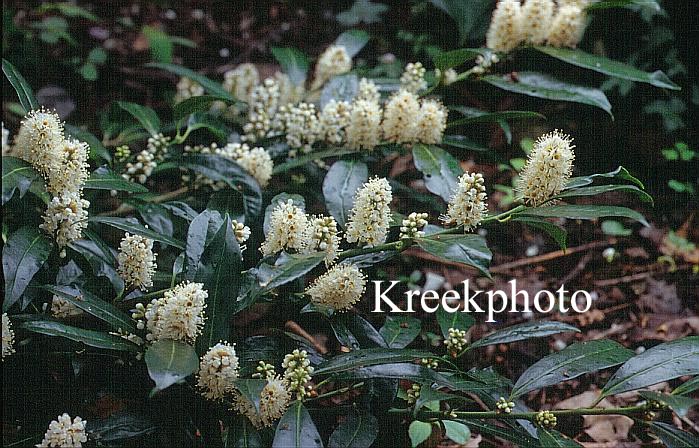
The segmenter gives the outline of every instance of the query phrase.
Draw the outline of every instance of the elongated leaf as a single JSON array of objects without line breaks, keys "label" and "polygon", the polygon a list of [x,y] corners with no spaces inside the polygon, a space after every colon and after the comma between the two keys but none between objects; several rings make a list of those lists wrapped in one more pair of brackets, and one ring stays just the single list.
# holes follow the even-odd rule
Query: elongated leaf
[{"label": "elongated leaf", "polygon": [[196,371],[198,367],[198,357],[193,347],[184,343],[172,340],[158,340],[149,347],[145,353],[145,360],[149,375],[155,383],[155,391],[160,391],[185,378]]},{"label": "elongated leaf", "polygon": [[58,336],[82,343],[89,346],[102,349],[122,351],[139,351],[139,346],[125,339],[118,336],[106,333],[69,326],[56,321],[46,320],[33,320],[22,323],[22,327],[26,330],[50,336]]},{"label": "elongated leaf", "polygon": [[447,152],[437,146],[431,145],[418,144],[413,147],[413,159],[416,168],[423,173],[426,188],[431,192],[439,196],[443,199],[448,202],[453,194],[458,183],[458,177],[464,173],[457,160]]},{"label": "elongated leaf", "polygon": [[116,442],[123,442],[130,439],[141,437],[156,431],[157,427],[150,417],[135,410],[125,410],[123,411],[118,411],[108,417],[99,419],[90,419],[87,424],[86,429],[90,435],[90,439],[100,444],[110,444]]},{"label": "elongated leaf", "polygon": [[571,178],[565,188],[566,189],[570,189],[588,185],[594,182],[595,178],[609,178],[626,180],[634,184],[641,189],[645,188],[641,181],[629,173],[627,169],[620,165],[618,168],[610,172],[604,173],[599,173],[586,176],[575,177]]},{"label": "elongated leaf", "polygon": [[121,294],[124,289],[124,282],[118,274],[116,270],[117,263],[111,248],[95,233],[88,228],[83,235],[90,239],[77,240],[69,244],[69,247],[83,256],[89,263],[95,276],[102,276],[107,278],[113,286],[117,295]]},{"label": "elongated leaf", "polygon": [[268,381],[264,379],[239,379],[235,381],[235,389],[253,404],[257,412],[260,413],[260,401],[262,392]]},{"label": "elongated leaf", "polygon": [[454,390],[459,390],[457,386],[450,378],[424,366],[412,363],[400,362],[395,363],[386,363],[337,372],[335,378],[344,380],[373,379],[379,378],[401,380],[409,380],[414,382],[434,384]]},{"label": "elongated leaf", "polygon": [[596,55],[590,54],[578,49],[560,48],[545,46],[535,46],[536,50],[553,57],[568,63],[574,65],[602,73],[614,77],[639,82],[647,83],[654,86],[674,90],[681,90],[681,88],[670,80],[664,72],[658,70],[652,73],[645,72],[627,64]]},{"label": "elongated leaf", "polygon": [[584,374],[621,364],[634,356],[634,352],[611,340],[594,340],[571,345],[561,351],[543,358],[530,367],[523,373],[515,384],[510,397],[517,397],[530,391],[552,385],[575,378]]},{"label": "elongated leaf", "polygon": [[30,86],[19,72],[10,62],[3,58],[2,61],[2,70],[8,80],[17,93],[20,103],[26,113],[32,110],[39,109],[39,105]]},{"label": "elongated leaf", "polygon": [[672,395],[685,395],[695,391],[699,389],[699,375],[687,381],[680,385],[672,391]]},{"label": "elongated leaf", "polygon": [[350,58],[354,58],[365,46],[369,41],[369,35],[366,31],[354,29],[343,32],[339,35],[335,41],[335,45],[346,47],[345,48]]},{"label": "elongated leaf", "polygon": [[[451,127],[469,124],[480,123],[488,123],[497,122],[501,120],[507,120],[533,118],[545,119],[545,115],[530,111],[513,111],[491,112],[487,112],[476,110],[474,109],[464,118],[454,120],[449,122],[447,126]],[[461,109],[465,111],[470,109]]]},{"label": "elongated leaf", "polygon": [[370,348],[368,349],[362,349],[339,355],[320,364],[315,371],[316,375],[324,375],[341,372],[361,367],[383,364],[409,362],[424,358],[431,359],[437,357],[430,352],[421,350],[381,348]]},{"label": "elongated leaf", "polygon": [[147,40],[153,60],[163,63],[172,63],[173,49],[174,45],[169,35],[163,31],[157,28],[149,26],[145,26],[141,29],[143,34]]},{"label": "elongated leaf", "polygon": [[308,58],[304,53],[297,49],[288,47],[284,48],[280,47],[272,47],[271,50],[272,54],[281,66],[283,71],[287,74],[294,85],[300,85],[305,82],[310,64]]},{"label": "elongated leaf", "polygon": [[40,174],[27,162],[16,157],[4,156],[2,158],[2,205],[5,205],[12,197],[15,191],[19,191],[19,197],[22,198],[34,181],[41,178]]},{"label": "elongated leaf", "polygon": [[148,192],[148,189],[142,185],[137,183],[128,181],[121,176],[115,173],[108,168],[104,166],[97,169],[91,174],[90,178],[85,181],[84,188],[89,189],[97,189],[123,191],[131,193],[141,193]]},{"label": "elongated leaf", "polygon": [[490,151],[490,148],[467,137],[462,135],[444,135],[441,144],[457,148],[470,150],[473,151],[483,152]]},{"label": "elongated leaf", "polygon": [[456,22],[459,34],[459,42],[463,43],[466,39],[479,40],[483,38],[489,22],[494,2],[493,0],[474,1],[452,0],[431,0],[431,3],[445,12]]},{"label": "elongated leaf", "polygon": [[209,244],[222,225],[223,219],[218,211],[206,209],[192,220],[188,229],[186,245],[186,264],[187,266],[186,279],[193,281],[200,267],[200,262],[205,249]]},{"label": "elongated leaf", "polygon": [[529,434],[520,428],[503,427],[480,420],[469,420],[459,420],[466,423],[471,430],[480,434],[484,434],[512,442],[523,448],[541,448],[542,446],[537,439],[535,439]]},{"label": "elongated leaf", "polygon": [[368,448],[372,446],[378,434],[379,430],[378,420],[371,414],[365,411],[360,410],[350,413],[344,421],[338,425],[329,438],[328,448]]},{"label": "elongated leaf", "polygon": [[276,165],[273,170],[273,174],[277,174],[288,171],[288,170],[302,166],[315,160],[320,160],[333,157],[340,157],[344,155],[353,154],[359,152],[358,150],[347,148],[343,148],[339,149],[333,149],[321,151],[317,151],[312,153],[302,155],[294,158],[286,162]]},{"label": "elongated leaf", "polygon": [[86,312],[109,324],[115,331],[123,330],[129,333],[136,333],[137,331],[135,322],[131,317],[112,304],[99,298],[83,288],[75,287],[79,291],[79,295],[74,295],[74,287],[58,286],[44,286],[43,288],[55,295],[60,297]]},{"label": "elongated leaf", "polygon": [[305,255],[289,255],[285,262],[279,265],[275,265],[274,269],[271,274],[261,286],[260,294],[266,293],[287,283],[292,281],[309,272],[323,260],[325,255],[321,253]]},{"label": "elongated leaf", "polygon": [[517,216],[512,219],[514,221],[522,222],[531,227],[537,229],[542,230],[552,237],[562,249],[566,249],[567,245],[567,232],[565,228],[550,222],[543,218],[532,216]]},{"label": "elongated leaf", "polygon": [[225,98],[232,101],[236,100],[231,94],[223,88],[221,84],[189,69],[175,64],[157,63],[150,63],[145,66],[162,69],[180,76],[187,77],[201,85],[209,94]]},{"label": "elongated leaf", "polygon": [[564,332],[580,332],[580,330],[570,325],[564,323],[553,321],[543,321],[539,322],[530,322],[505,328],[480,339],[471,345],[472,348],[480,347],[497,344],[502,344],[529,339],[539,337],[543,337]]},{"label": "elongated leaf", "polygon": [[323,182],[323,193],[328,211],[336,220],[340,226],[344,228],[348,220],[350,211],[353,205],[355,192],[368,180],[368,168],[366,164],[358,161],[343,161],[341,160],[334,163],[328,171]]},{"label": "elongated leaf", "polygon": [[460,422],[448,420],[443,420],[442,423],[444,425],[446,436],[453,441],[459,445],[464,445],[468,442],[471,437],[470,428],[465,424]]},{"label": "elongated leaf", "polygon": [[582,448],[582,446],[573,440],[565,436],[559,432],[554,430],[549,430],[542,428],[538,428],[537,430],[542,447],[553,448]]},{"label": "elongated leaf", "polygon": [[152,135],[157,135],[160,131],[161,124],[156,112],[148,107],[133,103],[121,101],[117,101],[117,105],[136,118],[146,131],[147,131]]},{"label": "elongated leaf", "polygon": [[475,267],[485,275],[490,276],[488,269],[492,256],[483,237],[471,234],[463,235],[437,235],[418,239],[417,241],[420,248],[433,255],[451,261],[464,264]]},{"label": "elongated leaf", "polygon": [[607,396],[646,387],[655,384],[682,376],[699,374],[699,336],[691,336],[658,345],[632,358],[619,368],[612,378],[607,382],[602,391],[602,396]]},{"label": "elongated leaf", "polygon": [[184,250],[186,246],[180,241],[149,229],[132,219],[126,218],[109,217],[101,216],[90,216],[89,219],[90,222],[105,224],[122,230],[129,233],[143,236],[172,246]]},{"label": "elongated leaf", "polygon": [[525,210],[522,214],[528,216],[553,217],[562,217],[572,219],[580,219],[591,220],[603,217],[623,217],[635,220],[647,227],[649,225],[645,218],[639,213],[629,208],[616,206],[594,205],[556,205],[546,207],[532,208]]},{"label": "elongated leaf", "polygon": [[632,193],[639,197],[641,201],[653,204],[653,198],[646,192],[633,185],[598,185],[600,186],[582,187],[564,190],[564,191],[556,196],[558,198],[562,198],[586,196],[593,196],[614,191],[623,191]]},{"label": "elongated leaf", "polygon": [[286,412],[282,417],[277,426],[272,447],[275,448],[323,448],[322,440],[319,433],[308,412],[301,401],[296,401],[291,404]]},{"label": "elongated leaf", "polygon": [[462,48],[454,50],[439,53],[433,57],[433,61],[437,69],[444,71],[450,68],[458,67],[466,62],[474,59],[483,53],[483,49]]},{"label": "elongated leaf", "polygon": [[239,101],[230,99],[232,98],[216,95],[202,95],[188,98],[176,104],[173,109],[173,116],[175,121],[178,121],[186,117],[191,114],[198,112],[204,112],[208,111],[214,102],[223,102],[229,105],[239,103]]},{"label": "elongated leaf", "polygon": [[582,103],[600,108],[612,116],[612,107],[605,95],[600,89],[580,86],[561,81],[547,75],[533,72],[518,72],[516,81],[510,78],[498,75],[489,75],[482,77],[484,81],[503,90],[549,100]]},{"label": "elongated leaf", "polygon": [[387,316],[384,324],[379,331],[379,332],[390,348],[403,348],[410,344],[420,333],[421,325],[421,320],[408,316]]},{"label": "elongated leaf", "polygon": [[686,431],[682,431],[670,424],[661,422],[652,422],[650,424],[651,430],[663,443],[668,448],[696,448],[699,444],[699,437]]},{"label": "elongated leaf", "polygon": [[444,338],[448,338],[449,329],[452,328],[460,330],[467,330],[472,327],[476,320],[469,314],[458,311],[454,312],[449,312],[441,306],[437,311],[436,316],[440,329]]},{"label": "elongated leaf", "polygon": [[699,406],[699,400],[681,395],[672,395],[649,391],[639,391],[639,395],[648,400],[656,401],[668,405],[679,417],[686,417],[691,408]]},{"label": "elongated leaf", "polygon": [[52,241],[34,225],[27,225],[10,234],[2,252],[2,261],[5,286],[5,293],[3,303],[3,311],[7,310],[18,301],[35,275],[47,260],[52,250]]},{"label": "elongated leaf", "polygon": [[409,425],[408,432],[409,437],[411,441],[411,446],[414,448],[416,447],[425,441],[431,436],[432,432],[433,424],[416,420]]},{"label": "elongated leaf", "polygon": [[259,433],[249,420],[248,418],[242,415],[236,415],[225,437],[224,443],[224,447],[229,448],[263,448],[264,446],[261,437]]}]

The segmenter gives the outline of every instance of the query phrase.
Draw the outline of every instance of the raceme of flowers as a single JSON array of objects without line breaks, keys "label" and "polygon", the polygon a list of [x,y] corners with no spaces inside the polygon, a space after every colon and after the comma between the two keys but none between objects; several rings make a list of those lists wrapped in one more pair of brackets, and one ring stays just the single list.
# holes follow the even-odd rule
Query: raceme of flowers
[{"label": "raceme of flowers", "polygon": [[386,178],[373,178],[366,183],[356,192],[353,206],[350,213],[350,218],[345,237],[348,242],[356,242],[370,247],[385,243],[392,217],[389,205],[392,200],[392,189]]},{"label": "raceme of flowers", "polygon": [[12,324],[8,317],[7,313],[2,313],[2,361],[7,356],[11,355],[15,352],[14,345],[14,332],[12,328]]},{"label": "raceme of flowers", "polygon": [[445,223],[463,226],[465,231],[471,230],[478,226],[485,217],[487,213],[487,195],[485,191],[484,179],[481,173],[472,173],[465,172],[459,179],[458,185],[452,196],[448,205],[447,214],[442,219]]},{"label": "raceme of flowers", "polygon": [[249,399],[235,389],[233,396],[233,409],[239,413],[247,417],[254,426],[259,429],[265,427],[269,427],[284,414],[291,400],[291,395],[286,386],[286,383],[281,379],[277,377],[267,377],[267,383],[260,393],[259,413],[254,404]]},{"label": "raceme of flowers", "polygon": [[574,155],[572,141],[572,137],[556,130],[538,138],[531,151],[525,167],[521,171],[516,190],[519,198],[529,205],[536,206],[542,205],[561,192],[567,184],[572,174]]},{"label": "raceme of flowers", "polygon": [[283,360],[282,366],[285,370],[283,377],[289,391],[294,392],[297,399],[302,399],[307,393],[308,389],[306,385],[311,380],[311,376],[314,370],[310,363],[307,352],[304,350],[295,349],[292,353],[286,355]]},{"label": "raceme of flowers", "polygon": [[538,45],[546,44],[556,47],[566,47],[575,48],[582,38],[587,24],[587,19],[585,11],[586,2],[543,0],[526,0],[523,5],[517,0],[500,0],[493,13],[489,29],[486,35],[486,46],[496,51],[506,53],[514,49],[523,43]]},{"label": "raceme of flowers", "polygon": [[163,339],[170,339],[187,343],[192,345],[203,328],[204,322],[204,311],[208,294],[201,283],[195,283],[185,282],[166,292],[162,298],[152,300],[145,310],[144,316],[146,320],[147,340],[152,342]]},{"label": "raceme of flowers", "polygon": [[311,302],[322,307],[329,307],[337,311],[344,311],[350,308],[356,303],[360,301],[366,286],[366,277],[355,264],[339,264],[331,268],[325,273],[319,277],[306,289],[305,293],[310,296]]},{"label": "raceme of flowers", "polygon": [[118,265],[117,269],[119,276],[123,279],[126,286],[133,286],[140,289],[146,290],[153,285],[152,278],[157,267],[155,260],[156,255],[153,251],[153,245],[154,241],[140,235],[133,235],[126,233],[120,244],[120,249],[118,255]]},{"label": "raceme of flowers", "polygon": [[41,448],[47,447],[74,448],[81,448],[83,443],[87,442],[87,436],[86,427],[87,421],[83,420],[78,415],[72,420],[69,414],[64,413],[50,423],[41,443],[35,446]]},{"label": "raceme of flowers", "polygon": [[221,342],[210,348],[207,352],[201,359],[198,375],[198,380],[197,384],[203,396],[209,399],[222,399],[225,395],[233,392],[234,388],[234,382],[238,377],[239,360],[236,354],[234,347],[225,342]]}]

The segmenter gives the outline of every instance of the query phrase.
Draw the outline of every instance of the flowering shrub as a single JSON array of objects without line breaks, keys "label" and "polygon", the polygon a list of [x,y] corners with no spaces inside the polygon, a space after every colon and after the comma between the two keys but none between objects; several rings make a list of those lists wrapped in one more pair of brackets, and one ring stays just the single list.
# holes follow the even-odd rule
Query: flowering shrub
[{"label": "flowering shrub", "polygon": [[[439,308],[432,340],[416,338],[429,324],[411,317],[390,315],[378,331],[358,310],[371,308],[372,282],[383,278],[378,270],[411,251],[424,251],[434,260],[470,267],[487,281],[492,257],[487,229],[523,224],[550,236],[565,249],[565,219],[582,220],[616,217],[647,225],[644,215],[631,208],[605,203],[607,192],[628,193],[628,202],[652,202],[642,183],[623,167],[607,173],[578,173],[573,162],[590,156],[590,148],[577,148],[565,130],[550,130],[535,141],[514,185],[516,206],[498,212],[487,202],[494,189],[489,173],[464,171],[458,159],[464,150],[481,149],[458,131],[487,122],[508,128],[508,120],[543,118],[536,111],[483,111],[445,103],[450,90],[465,83],[488,84],[510,92],[598,107],[611,114],[611,106],[601,90],[569,84],[541,73],[498,71],[517,52],[540,52],[579,68],[670,89],[677,87],[659,71],[653,74],[575,49],[588,23],[587,1],[501,0],[494,10],[484,48],[460,48],[438,54],[433,61],[409,62],[399,78],[378,80],[354,66],[353,58],[369,40],[366,32],[347,31],[317,57],[312,71],[307,56],[290,47],[272,50],[283,70],[265,79],[254,64],[244,62],[216,81],[179,65],[159,63],[150,66],[179,76],[171,112],[160,115],[146,105],[117,101],[100,139],[81,129],[68,128],[53,111],[39,107],[29,85],[7,60],[2,67],[27,114],[10,140],[3,134],[3,269],[5,284],[2,325],[2,366],[59,350],[83,359],[104,355],[104,370],[117,366],[128,374],[114,381],[137,385],[131,398],[163,410],[177,402],[181,419],[210,446],[370,446],[383,429],[398,422],[414,447],[438,433],[464,445],[472,432],[530,447],[578,446],[559,424],[571,415],[624,415],[670,446],[690,446],[697,437],[668,423],[671,411],[684,418],[697,378],[677,384],[671,395],[644,391],[630,407],[597,406],[607,397],[699,373],[699,341],[696,336],[665,342],[638,355],[607,338],[575,344],[539,359],[514,382],[487,368],[470,369],[463,361],[477,349],[580,330],[563,322],[545,320],[520,323],[472,341],[473,318],[462,310]],[[528,409],[522,396],[586,374],[615,367],[592,405],[573,409]],[[109,445],[156,430],[147,425],[137,434],[63,414],[50,424],[40,446],[80,446],[85,442]],[[386,161],[403,156],[422,176],[409,184],[386,171]],[[260,335],[253,326],[236,324],[255,318],[255,312],[269,315],[270,330]],[[296,321],[306,322],[333,341],[322,344]]]}]

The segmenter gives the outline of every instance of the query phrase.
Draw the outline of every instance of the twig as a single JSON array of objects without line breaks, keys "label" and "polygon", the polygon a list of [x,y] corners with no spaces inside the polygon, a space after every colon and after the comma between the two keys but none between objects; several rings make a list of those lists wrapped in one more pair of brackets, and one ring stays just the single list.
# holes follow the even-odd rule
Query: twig
[{"label": "twig", "polygon": [[490,269],[490,273],[503,273],[514,268],[520,267],[552,260],[577,253],[601,247],[612,245],[616,243],[616,239],[609,239],[611,240],[597,241],[585,244],[564,250],[558,250],[537,256],[525,258],[508,263],[501,264]]},{"label": "twig", "polygon": [[[182,187],[178,189],[155,197],[147,202],[154,203],[159,203],[166,202],[170,200],[180,196],[188,191],[188,187]],[[121,204],[117,209],[109,211],[99,213],[98,216],[122,216],[127,215],[135,211],[134,207],[127,204]]]},{"label": "twig", "polygon": [[290,320],[285,323],[285,328],[290,331],[297,335],[302,337],[310,342],[317,351],[321,354],[326,354],[328,349],[321,344],[311,335],[303,329],[300,325],[293,321]]}]

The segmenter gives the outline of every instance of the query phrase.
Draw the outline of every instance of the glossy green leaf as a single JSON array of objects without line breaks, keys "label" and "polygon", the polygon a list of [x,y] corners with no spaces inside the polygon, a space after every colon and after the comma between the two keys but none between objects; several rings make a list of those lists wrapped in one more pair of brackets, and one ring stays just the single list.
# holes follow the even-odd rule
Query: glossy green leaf
[{"label": "glossy green leaf", "polygon": [[689,336],[680,339],[655,346],[632,358],[619,368],[602,390],[602,396],[607,396],[638,389],[682,376],[699,374],[699,336]]},{"label": "glossy green leaf", "polygon": [[370,448],[374,442],[378,434],[379,430],[378,420],[371,414],[362,410],[359,410],[349,413],[344,421],[338,425],[329,438],[328,448]]},{"label": "glossy green leaf", "polygon": [[469,329],[474,325],[475,319],[470,314],[458,311],[454,312],[449,312],[441,306],[436,313],[436,318],[440,328],[443,337],[448,338],[449,329],[452,328],[465,331]]},{"label": "glossy green leaf", "polygon": [[542,428],[538,428],[537,430],[542,447],[551,448],[582,448],[582,446],[573,440],[565,436],[559,432],[554,430],[550,430]]},{"label": "glossy green leaf", "polygon": [[10,234],[2,250],[2,263],[5,288],[4,289],[3,311],[6,311],[20,299],[31,281],[47,260],[53,247],[52,240],[37,227],[29,224]]},{"label": "glossy green leaf", "polygon": [[21,199],[27,191],[34,181],[42,179],[39,173],[27,162],[18,158],[9,156],[2,156],[2,205],[5,205],[12,197],[17,190]]},{"label": "glossy green leaf", "polygon": [[[112,304],[96,296],[83,288],[78,287],[54,286],[45,286],[42,288],[62,298],[82,310],[109,324],[115,332],[121,330],[130,333],[137,333],[135,321],[127,314]],[[79,295],[74,295],[74,289],[78,289]]]},{"label": "glossy green leaf", "polygon": [[647,193],[641,189],[633,185],[600,185],[598,186],[582,187],[565,190],[556,196],[558,198],[564,198],[586,196],[593,196],[606,193],[608,192],[617,191],[629,192],[635,195],[643,202],[653,204],[653,198]]},{"label": "glossy green leaf", "polygon": [[459,36],[459,42],[462,43],[468,39],[475,40],[482,40],[488,25],[494,4],[493,0],[472,1],[454,0],[430,0],[435,6],[441,9],[445,12],[456,22]]},{"label": "glossy green leaf", "polygon": [[272,445],[272,448],[322,448],[323,444],[319,433],[308,412],[301,401],[295,401],[289,407],[278,423]]},{"label": "glossy green leaf", "polygon": [[408,434],[413,448],[416,447],[429,438],[432,432],[432,425],[433,424],[416,420],[410,423],[408,430]]},{"label": "glossy green leaf", "polygon": [[459,420],[465,422],[471,430],[477,433],[496,437],[513,443],[522,448],[541,448],[541,445],[538,440],[534,438],[520,427],[515,428],[509,427],[504,427],[500,426],[480,420]]},{"label": "glossy green leaf", "polygon": [[670,80],[664,72],[658,70],[652,73],[645,72],[627,64],[613,60],[600,56],[587,53],[579,49],[559,48],[548,46],[538,46],[533,47],[538,51],[573,65],[599,72],[613,77],[650,84],[654,86],[674,90],[681,90],[681,88]]},{"label": "glossy green leaf", "polygon": [[24,78],[10,62],[3,58],[2,61],[2,68],[3,72],[17,94],[21,105],[26,113],[30,111],[39,109],[39,104],[37,101],[31,88]]},{"label": "glossy green leaf", "polygon": [[228,432],[225,436],[224,441],[224,448],[263,448],[264,446],[262,439],[259,433],[249,420],[248,418],[242,415],[237,415],[233,418],[233,422],[229,427]]},{"label": "glossy green leaf", "polygon": [[282,68],[283,72],[287,74],[294,85],[301,85],[305,82],[310,64],[307,56],[302,52],[296,48],[284,47],[272,47],[271,50],[273,56],[279,63]]},{"label": "glossy green leaf", "polygon": [[115,255],[105,242],[94,232],[87,228],[82,234],[88,239],[83,239],[75,241],[69,244],[69,247],[84,257],[90,265],[95,276],[102,276],[107,278],[113,286],[117,295],[121,294],[124,289],[124,282],[118,274],[116,270],[117,263]]},{"label": "glossy green leaf", "polygon": [[264,379],[241,379],[243,378],[235,380],[235,387],[238,392],[253,404],[257,412],[260,413],[260,401],[262,392],[268,381]]},{"label": "glossy green leaf", "polygon": [[122,442],[142,437],[155,432],[158,428],[148,415],[136,410],[124,410],[116,412],[105,418],[91,418],[87,423],[86,430],[89,434],[90,439],[100,445],[108,445],[118,442]]},{"label": "glossy green leaf", "polygon": [[166,236],[145,227],[133,219],[127,218],[110,217],[93,215],[88,218],[90,222],[105,224],[133,234],[139,235],[170,245],[179,249],[185,249],[184,243],[171,237]]},{"label": "glossy green leaf", "polygon": [[683,383],[674,389],[672,392],[673,395],[685,395],[693,392],[699,389],[699,375]]},{"label": "glossy green leaf", "polygon": [[544,357],[526,370],[519,378],[512,390],[511,397],[517,397],[531,391],[560,383],[577,377],[587,373],[593,372],[621,364],[634,356],[634,352],[611,340],[594,340],[585,342],[572,344],[561,351]]},{"label": "glossy green leaf", "polygon": [[118,101],[117,105],[133,116],[143,127],[147,131],[152,135],[156,135],[160,132],[161,122],[155,111],[148,107],[134,103],[122,101]]},{"label": "glossy green leaf", "polygon": [[390,348],[403,348],[410,344],[420,333],[421,325],[421,321],[413,317],[400,315],[396,316],[387,315],[384,323],[379,332]]},{"label": "glossy green leaf", "polygon": [[277,174],[285,172],[291,169],[303,166],[316,160],[322,160],[328,158],[340,157],[344,155],[359,153],[359,150],[347,148],[336,148],[327,150],[312,152],[312,153],[301,155],[283,163],[276,165],[273,170],[273,174]]},{"label": "glossy green leaf", "polygon": [[508,327],[494,332],[489,335],[482,338],[472,344],[470,348],[474,348],[498,344],[504,344],[534,338],[548,336],[565,332],[581,332],[577,328],[561,322],[553,321],[543,321],[539,322],[529,322]]},{"label": "glossy green leaf", "polygon": [[605,95],[600,89],[580,86],[558,80],[548,75],[532,72],[518,72],[516,80],[500,75],[488,75],[481,78],[486,82],[503,90],[549,100],[582,103],[600,108],[612,116],[612,107]]},{"label": "glossy green leaf", "polygon": [[623,217],[635,220],[647,227],[649,225],[643,215],[629,208],[617,206],[595,205],[556,205],[551,206],[526,209],[522,214],[528,216],[551,217],[562,217],[570,219],[576,219],[591,220],[606,217]]},{"label": "glossy green leaf", "polygon": [[437,69],[444,71],[448,69],[460,66],[466,62],[474,59],[481,55],[484,50],[480,49],[462,48],[449,51],[441,52],[433,57],[433,61]]},{"label": "glossy green leaf", "polygon": [[203,75],[181,66],[173,64],[159,63],[148,63],[146,67],[158,68],[183,77],[187,77],[201,85],[209,94],[225,98],[232,101],[236,99],[228,92],[224,89],[220,83],[212,80]]},{"label": "glossy green leaf", "polygon": [[[434,384],[453,390],[459,390],[456,384],[448,377],[439,373],[434,370],[415,363],[409,363],[400,361],[395,363],[385,363],[336,372],[335,378],[345,380],[370,379],[375,379],[380,378],[384,379],[409,380],[414,382]],[[424,358],[424,356],[416,359],[416,360]],[[433,354],[431,358],[436,358]]]},{"label": "glossy green leaf", "polygon": [[460,263],[474,267],[481,271],[484,275],[489,276],[488,269],[492,256],[483,237],[474,234],[454,235],[449,234],[447,235],[436,235],[418,239],[417,242],[420,247],[427,252],[438,257],[454,262]]},{"label": "glossy green leaf", "polygon": [[690,409],[699,406],[699,400],[681,395],[672,395],[649,391],[642,391],[644,390],[638,392],[640,396],[648,400],[656,401],[668,405],[679,417],[686,417]]},{"label": "glossy green leaf", "polygon": [[334,163],[328,171],[324,179],[322,189],[326,205],[328,211],[336,220],[339,225],[344,228],[349,218],[349,214],[353,204],[355,193],[368,180],[368,169],[367,165],[361,162],[352,160],[348,161],[339,160]]},{"label": "glossy green leaf", "polygon": [[197,355],[193,347],[189,345],[178,341],[164,339],[154,342],[146,351],[144,357],[150,378],[155,382],[155,391],[159,391],[165,389],[175,383],[182,380],[196,371],[198,367],[199,363]]},{"label": "glossy green leaf", "polygon": [[491,123],[503,120],[526,119],[530,118],[547,119],[544,115],[531,111],[512,111],[490,112],[481,111],[476,109],[465,108],[461,108],[460,111],[468,111],[467,116],[462,118],[451,121],[447,124],[447,127],[451,127],[479,123]]},{"label": "glossy green leaf", "polygon": [[631,182],[641,189],[645,189],[643,183],[638,179],[629,173],[629,171],[622,166],[610,172],[594,174],[586,176],[574,177],[569,180],[564,190],[585,186],[593,183],[596,178],[609,178],[625,180]]},{"label": "glossy green leaf", "polygon": [[149,26],[143,26],[142,32],[148,42],[151,54],[154,61],[162,63],[171,63],[173,55],[173,42],[168,34],[157,28]]},{"label": "glossy green leaf", "polygon": [[467,137],[462,135],[445,135],[442,139],[442,144],[445,145],[457,148],[470,150],[474,151],[483,152],[490,151],[490,148]]},{"label": "glossy green leaf", "polygon": [[22,323],[21,327],[26,330],[50,336],[55,336],[62,337],[85,344],[89,346],[102,349],[122,351],[130,351],[135,352],[139,350],[139,346],[126,340],[118,336],[107,333],[79,328],[66,325],[59,322],[48,320],[33,320]]},{"label": "glossy green leaf", "polygon": [[653,422],[649,424],[652,432],[662,441],[666,448],[695,448],[699,446],[699,437],[691,433],[681,430],[670,424],[662,422]]},{"label": "glossy green leaf", "polygon": [[336,356],[321,363],[315,370],[315,375],[325,375],[342,372],[360,367],[370,366],[380,364],[411,362],[424,358],[432,359],[437,356],[428,351],[407,349],[375,348],[369,348],[354,351]]},{"label": "glossy green leaf", "polygon": [[567,249],[567,232],[565,228],[550,222],[543,218],[532,216],[515,216],[512,221],[522,222],[528,226],[545,232],[554,239],[555,242],[563,249]]},{"label": "glossy green leaf", "polygon": [[202,95],[188,98],[174,105],[173,110],[173,117],[176,122],[194,113],[208,111],[214,102],[223,102],[229,105],[239,103],[239,102],[228,97],[213,95]]},{"label": "glossy green leaf", "polygon": [[439,147],[432,145],[416,144],[413,148],[413,158],[415,166],[423,175],[426,188],[431,192],[438,195],[443,199],[448,202],[453,194],[458,183],[458,177],[464,173],[457,160],[447,152]]},{"label": "glossy green leaf", "polygon": [[192,220],[188,229],[185,253],[186,261],[186,279],[193,281],[200,267],[200,262],[206,246],[210,244],[214,236],[218,231],[222,225],[223,219],[218,211],[206,209]]},{"label": "glossy green leaf", "polygon": [[289,255],[287,259],[281,264],[275,265],[271,275],[267,278],[260,291],[260,295],[266,293],[287,283],[292,281],[309,272],[321,263],[325,256],[322,252],[308,255]]},{"label": "glossy green leaf", "polygon": [[348,55],[353,58],[364,48],[369,41],[370,38],[368,33],[363,30],[354,29],[352,30],[348,30],[340,34],[335,41],[335,45],[345,47]]},{"label": "glossy green leaf", "polygon": [[443,420],[442,423],[444,425],[446,436],[451,440],[459,445],[464,445],[468,442],[471,437],[470,429],[466,424],[456,421],[447,420]]},{"label": "glossy green leaf", "polygon": [[94,171],[86,181],[83,188],[90,189],[96,189],[122,191],[133,193],[141,193],[148,192],[147,188],[140,184],[126,180],[121,176],[115,173],[105,166],[102,166]]}]

